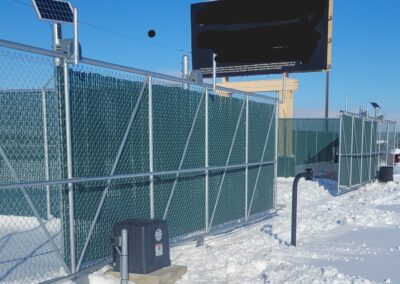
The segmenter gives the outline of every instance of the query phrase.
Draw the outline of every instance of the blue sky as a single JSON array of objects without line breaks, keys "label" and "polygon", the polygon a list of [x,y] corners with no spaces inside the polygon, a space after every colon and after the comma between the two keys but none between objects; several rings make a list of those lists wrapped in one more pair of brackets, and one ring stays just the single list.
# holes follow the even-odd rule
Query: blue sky
[{"label": "blue sky", "polygon": [[[334,5],[333,34],[333,57],[330,92],[331,96],[330,104],[332,116],[336,116],[340,107],[344,105],[345,95],[349,95],[349,108],[355,112],[361,104],[365,106],[368,101],[377,101],[382,107],[388,118],[400,120],[400,109],[398,101],[399,89],[396,84],[399,76],[400,56],[400,18],[398,14],[400,7],[400,1],[396,0],[335,0]],[[72,4],[79,8],[81,25],[80,29],[81,43],[85,57],[99,59],[143,69],[177,75],[180,70],[181,55],[191,50],[190,17],[190,3],[202,2],[191,0],[71,0]],[[0,38],[47,48],[51,47],[51,35],[49,23],[39,21],[28,0],[0,0]],[[300,87],[295,99],[296,113],[300,116],[322,116],[324,107],[325,73],[307,73],[305,74],[290,74],[294,78],[298,78]],[[149,29],[157,30],[156,38],[151,39],[146,36]],[[64,30],[64,37],[71,37],[71,27]],[[265,75],[256,77],[266,79],[277,77]],[[236,80],[247,80],[247,77],[240,77]]]}]

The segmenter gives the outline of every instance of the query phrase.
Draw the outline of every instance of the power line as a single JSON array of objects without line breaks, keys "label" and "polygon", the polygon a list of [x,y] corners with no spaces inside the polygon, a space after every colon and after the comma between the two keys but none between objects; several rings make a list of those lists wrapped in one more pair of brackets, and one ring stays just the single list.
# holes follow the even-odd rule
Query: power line
[{"label": "power line", "polygon": [[[181,53],[187,53],[185,54],[192,53],[189,51],[164,44],[150,41],[136,37],[132,36],[132,35],[116,31],[96,25],[83,21],[80,20],[79,23],[81,24],[89,27],[95,29],[112,34],[122,37],[137,41],[146,44],[175,51]],[[32,7],[32,4],[22,0],[11,0],[19,4],[26,6]]]}]

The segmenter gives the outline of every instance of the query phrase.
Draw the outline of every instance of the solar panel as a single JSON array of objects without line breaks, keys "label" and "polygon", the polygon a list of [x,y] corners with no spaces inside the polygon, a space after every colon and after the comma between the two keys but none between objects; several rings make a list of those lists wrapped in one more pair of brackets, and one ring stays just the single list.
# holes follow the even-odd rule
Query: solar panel
[{"label": "solar panel", "polygon": [[33,0],[34,6],[38,15],[40,19],[60,23],[73,23],[73,10],[71,4],[68,2],[56,0]]}]

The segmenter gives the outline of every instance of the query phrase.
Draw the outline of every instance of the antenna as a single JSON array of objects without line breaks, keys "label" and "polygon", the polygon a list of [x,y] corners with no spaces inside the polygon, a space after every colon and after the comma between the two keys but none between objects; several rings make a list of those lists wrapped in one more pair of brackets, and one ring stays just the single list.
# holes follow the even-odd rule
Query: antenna
[{"label": "antenna", "polygon": [[73,42],[70,40],[65,44],[66,50],[74,64],[78,64],[81,56],[80,48],[79,44],[78,21],[78,8],[73,8],[70,2],[58,0],[32,0],[36,12],[40,20],[47,21],[57,25],[59,28],[61,24],[73,24]]}]

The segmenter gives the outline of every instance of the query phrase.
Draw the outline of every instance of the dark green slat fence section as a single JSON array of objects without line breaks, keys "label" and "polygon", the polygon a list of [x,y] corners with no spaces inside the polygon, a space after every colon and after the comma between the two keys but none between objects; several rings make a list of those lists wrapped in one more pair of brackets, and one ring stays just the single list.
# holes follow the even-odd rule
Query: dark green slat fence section
[{"label": "dark green slat fence section", "polygon": [[[143,85],[144,78],[126,79],[115,76],[105,76],[90,72],[70,71],[74,177],[109,175],[130,116]],[[199,114],[195,124],[182,169],[204,167],[204,116],[205,108],[202,89],[184,90],[180,85],[154,79],[153,87],[154,171],[173,170],[178,169],[189,132],[198,107]],[[111,181],[111,187],[102,210],[84,260],[86,264],[111,255],[110,237],[112,228],[115,223],[124,219],[138,217],[149,217],[149,178]],[[179,174],[167,216],[171,238],[204,230],[205,221],[204,173]],[[210,166],[225,166],[233,135],[243,102],[242,98],[223,97],[209,94],[209,158]],[[115,174],[142,172],[149,172],[148,145],[148,87],[146,87],[137,115]],[[214,226],[245,217],[245,200],[244,196],[245,180],[245,169],[227,170],[213,221]],[[75,211],[77,255],[81,253],[103,191],[107,182],[89,182],[75,185]],[[249,162],[260,162],[270,120],[276,121],[272,114],[274,105],[250,100],[249,131]],[[251,214],[265,211],[273,208],[274,165],[262,166],[261,172],[254,196]],[[162,218],[174,184],[175,175],[155,177],[155,218]],[[228,165],[241,164],[245,163],[245,111],[244,109]],[[211,218],[222,176],[224,171],[214,171],[210,173],[209,190],[209,217]],[[274,161],[275,126],[273,121],[271,128],[264,161]],[[67,261],[69,261],[69,222],[64,221],[64,249]],[[249,170],[249,204],[253,188],[258,167]],[[67,188],[64,192],[66,220],[68,220]]]},{"label": "dark green slat fence section", "polygon": [[[0,112],[0,143],[15,170],[18,177],[22,181],[45,180],[45,157],[42,97],[44,92],[36,90],[21,90],[19,91],[4,91],[0,92],[0,104],[3,108]],[[61,179],[60,157],[59,122],[58,99],[55,92],[45,91],[44,94],[47,106],[47,112],[49,171],[49,175],[50,179]],[[10,189],[6,190],[1,190],[0,201],[0,215],[33,216],[33,212],[24,198],[20,189]],[[46,187],[36,187],[28,190],[28,193],[40,215],[44,218],[47,218],[46,193]],[[60,209],[60,186],[50,186],[51,215],[59,217]],[[9,170],[2,159],[0,158],[0,184],[15,183]]]},{"label": "dark green slat fence section", "polygon": [[339,129],[340,119],[279,119],[278,167],[278,176],[283,177],[291,177],[304,170],[305,168],[310,167],[314,169],[315,176],[323,177],[333,179],[337,179],[339,136]]},{"label": "dark green slat fence section", "polygon": [[377,158],[376,160],[378,148],[377,143],[377,134],[378,122],[373,120],[368,119],[357,116],[342,114],[341,144],[340,167],[340,172],[338,184],[339,186],[339,191],[349,190],[376,179]]}]

